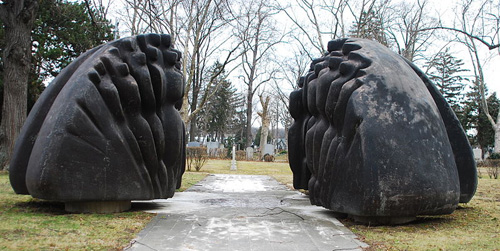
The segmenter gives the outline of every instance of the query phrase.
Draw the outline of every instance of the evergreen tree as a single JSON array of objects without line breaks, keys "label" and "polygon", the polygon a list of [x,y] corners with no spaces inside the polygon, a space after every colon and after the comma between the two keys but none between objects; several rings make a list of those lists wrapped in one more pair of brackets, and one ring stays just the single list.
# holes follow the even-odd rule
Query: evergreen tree
[{"label": "evergreen tree", "polygon": [[[471,145],[478,145],[477,135],[478,123],[478,117],[481,109],[480,100],[480,96],[477,82],[475,80],[471,86],[471,90],[465,94],[465,99],[463,103],[463,107],[459,117],[458,118],[461,124],[469,139]],[[473,131],[474,130],[477,132],[473,133]]]},{"label": "evergreen tree", "polygon": [[[471,145],[479,146],[485,152],[488,148],[494,146],[494,131],[483,110],[480,104],[480,97],[478,83],[474,80],[471,90],[466,95],[466,100],[464,103],[462,116],[459,119],[465,131],[467,132]],[[487,102],[490,114],[492,117],[496,118],[498,114],[500,103],[499,99],[496,97],[496,93],[494,93],[488,97]],[[471,133],[473,128],[476,133]],[[485,90],[487,96],[488,90]]]},{"label": "evergreen tree", "polygon": [[[233,130],[235,126],[234,123],[238,121],[238,112],[237,108],[240,103],[244,102],[242,96],[237,94],[237,90],[233,87],[231,82],[225,79],[226,75],[222,72],[216,80],[216,84],[220,84],[214,95],[212,97],[206,104],[200,113],[201,115],[198,121],[198,127],[204,131],[212,141],[217,141],[222,142],[227,134],[235,134]],[[217,67],[223,67],[218,63],[215,64],[213,73],[217,70]]]},{"label": "evergreen tree", "polygon": [[[97,10],[93,9],[91,14],[84,2],[78,2],[62,0],[41,0],[32,32],[32,60],[31,69],[29,74],[28,91],[28,112],[34,104],[45,87],[46,82],[57,76],[60,71],[69,64],[81,54],[90,49],[113,39],[112,26],[110,21],[99,15]],[[0,48],[4,48],[4,29],[0,22]],[[0,80],[0,97],[3,97],[3,86]],[[3,79],[3,72],[0,67],[0,79]],[[2,54],[0,50],[0,61],[2,61]]]},{"label": "evergreen tree", "polygon": [[450,105],[459,118],[462,116],[463,111],[462,111],[464,99],[465,98],[462,92],[464,90],[466,79],[459,75],[461,72],[468,71],[460,68],[464,65],[461,59],[456,59],[449,51],[448,47],[444,51],[440,52],[430,61],[426,65],[429,78],[435,83],[441,93]]},{"label": "evergreen tree", "polygon": [[[483,151],[484,152],[490,147],[494,147],[494,141],[495,133],[493,128],[491,124],[483,111],[480,107],[479,112],[477,126],[477,139],[478,143]],[[494,93],[488,97],[487,102],[490,114],[492,117],[496,118],[498,114],[500,101],[496,96],[496,93]]]}]

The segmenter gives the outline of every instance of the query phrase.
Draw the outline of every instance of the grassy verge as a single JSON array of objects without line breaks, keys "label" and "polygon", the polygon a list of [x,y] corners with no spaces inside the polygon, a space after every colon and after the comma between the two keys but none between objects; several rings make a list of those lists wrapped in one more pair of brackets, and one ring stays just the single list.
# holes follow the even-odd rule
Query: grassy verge
[{"label": "grassy verge", "polygon": [[479,180],[478,188],[475,196],[468,204],[460,204],[459,208],[451,215],[419,217],[417,221],[407,225],[399,226],[371,226],[357,225],[349,220],[341,220],[344,224],[371,246],[371,250],[500,250],[500,180],[491,179],[483,176]]},{"label": "grassy verge", "polygon": [[10,186],[7,172],[0,172],[0,250],[45,250],[50,249],[63,250],[67,249],[76,250],[83,250],[87,249],[96,250],[119,250],[126,246],[149,221],[154,215],[135,211],[113,214],[68,214],[64,212],[64,207],[62,203],[37,200],[27,195],[16,195]]},{"label": "grassy verge", "polygon": [[[237,161],[237,170],[230,170],[231,162],[230,160],[220,160],[210,159],[203,167],[199,173],[208,174],[212,174],[216,173],[221,174],[234,174],[257,175],[268,175],[274,178],[283,184],[292,187],[293,182],[293,178],[292,173],[289,166],[287,162],[269,162],[247,161]],[[185,172],[184,176],[189,176],[194,172]],[[195,174],[198,172],[193,173]],[[183,178],[184,183],[184,177]]]},{"label": "grassy verge", "polygon": [[[0,249],[55,249],[68,249],[75,250],[86,249],[99,250],[120,249],[127,245],[154,215],[140,212],[131,212],[102,215],[78,214],[65,214],[62,203],[47,202],[34,199],[29,196],[15,195],[10,186],[6,172],[0,172]],[[370,250],[499,250],[500,244],[500,180],[489,179],[484,171],[482,174],[476,195],[470,203],[461,205],[453,214],[443,216],[421,217],[414,223],[401,226],[370,226],[358,225],[349,220],[342,220],[344,224],[370,245]],[[215,173],[234,174],[270,175],[282,183],[290,186],[292,182],[292,174],[287,163],[273,162],[259,162],[237,161],[237,171],[230,171],[230,160],[209,160],[200,172],[186,172],[183,177],[183,186],[177,191],[183,191],[209,174]]]},{"label": "grassy verge", "polygon": [[202,172],[191,172],[186,171],[183,175],[182,180],[181,187],[175,191],[179,192],[183,192],[184,191],[204,178],[209,174]]},{"label": "grassy verge", "polygon": [[[500,244],[500,180],[491,179],[486,175],[486,171],[482,171],[477,191],[475,196],[469,204],[462,204],[452,215],[419,217],[417,221],[410,224],[399,226],[372,226],[358,225],[347,219],[341,221],[362,239],[370,245],[370,250],[499,250]],[[282,183],[290,186],[292,182],[292,174],[287,163],[250,162],[238,161],[238,171],[230,171],[230,161],[224,160],[209,160],[202,169],[202,173],[257,174],[270,175]],[[190,172],[185,174],[189,176]]]}]

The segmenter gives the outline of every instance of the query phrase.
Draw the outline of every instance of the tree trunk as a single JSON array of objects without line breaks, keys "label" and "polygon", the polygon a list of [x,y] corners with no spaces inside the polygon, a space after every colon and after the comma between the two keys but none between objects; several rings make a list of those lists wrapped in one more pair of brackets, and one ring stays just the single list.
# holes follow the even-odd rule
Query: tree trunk
[{"label": "tree trunk", "polygon": [[496,153],[500,153],[500,112],[497,117],[496,125],[493,128],[495,133],[494,140],[494,152]]},{"label": "tree trunk", "polygon": [[262,121],[261,135],[260,142],[260,159],[263,159],[265,146],[267,144],[267,140],[269,132],[269,126],[270,120],[268,116],[265,117],[267,118],[263,118]]},{"label": "tree trunk", "polygon": [[260,141],[260,159],[263,159],[265,146],[267,143],[267,139],[269,132],[270,119],[271,119],[269,115],[269,106],[270,98],[268,95],[264,101],[263,95],[259,95],[260,100],[262,107],[263,111],[258,113],[262,120],[261,134]]},{"label": "tree trunk", "polygon": [[253,98],[253,90],[252,81],[251,79],[248,86],[247,99],[247,109],[246,114],[247,118],[246,123],[246,147],[248,147],[252,145],[252,120],[253,106],[252,102]]},{"label": "tree trunk", "polygon": [[2,120],[0,126],[0,168],[7,169],[9,164],[12,151],[15,141],[26,118],[27,112],[27,89],[31,57],[31,32],[38,5],[38,1],[32,0],[13,0],[4,2],[0,7],[0,15],[5,27],[5,46],[3,54],[4,68],[4,96],[2,114]]},{"label": "tree trunk", "polygon": [[[195,111],[197,109],[198,103],[199,94],[201,87],[199,72],[199,68],[196,68],[194,71],[192,83],[192,97],[190,107],[191,112]],[[196,114],[192,114],[190,121],[189,119],[190,126],[189,137],[189,141],[195,141],[195,139],[197,132],[197,127],[196,123],[197,121],[197,116]],[[199,65],[199,56],[197,56],[197,65]]]}]

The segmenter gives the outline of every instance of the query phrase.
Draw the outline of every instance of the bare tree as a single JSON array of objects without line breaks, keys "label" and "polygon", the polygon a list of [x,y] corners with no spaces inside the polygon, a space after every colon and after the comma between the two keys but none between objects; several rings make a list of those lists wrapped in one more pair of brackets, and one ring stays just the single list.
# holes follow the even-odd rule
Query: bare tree
[{"label": "bare tree", "polygon": [[273,15],[276,13],[272,7],[268,5],[266,0],[255,0],[247,2],[241,4],[241,17],[236,28],[236,35],[241,43],[243,52],[242,57],[242,69],[243,73],[242,78],[244,83],[247,87],[247,102],[246,145],[250,146],[252,139],[251,126],[252,128],[253,102],[253,98],[259,87],[273,79],[277,71],[272,62],[271,57],[274,47],[282,41],[286,34],[281,32],[274,25]]},{"label": "bare tree", "polygon": [[284,127],[286,144],[288,147],[288,130],[294,120],[289,113],[289,98],[291,91],[295,90],[299,88],[298,83],[300,78],[306,74],[312,58],[309,58],[309,54],[300,49],[300,45],[297,47],[289,53],[290,57],[285,57],[280,63],[279,74],[272,82],[272,93],[273,97],[272,102],[274,103],[272,107],[276,107],[273,117],[276,117],[275,127],[278,128],[280,124]]},{"label": "bare tree", "polygon": [[0,168],[7,169],[15,141],[26,118],[27,114],[27,89],[28,79],[31,61],[31,32],[36,15],[38,6],[38,0],[4,0],[0,5],[0,16],[5,28],[5,46],[3,53],[4,81],[4,98],[2,112],[2,120],[0,126]]},{"label": "bare tree", "polygon": [[389,46],[389,41],[386,33],[387,25],[386,16],[384,15],[391,6],[390,4],[390,0],[362,0],[358,6],[353,7],[352,5],[348,5],[350,11],[355,20],[351,28],[350,32],[350,36],[355,37],[369,39],[377,41],[385,46]]},{"label": "bare tree", "polygon": [[441,25],[433,27],[423,28],[422,31],[433,30],[443,30],[455,33],[455,40],[466,46],[470,56],[476,83],[478,83],[481,103],[481,107],[487,117],[495,132],[494,148],[494,152],[500,153],[500,115],[495,119],[490,115],[485,92],[486,86],[483,69],[487,61],[481,55],[480,49],[477,44],[478,43],[487,47],[490,51],[499,50],[491,55],[500,56],[500,2],[497,0],[484,0],[480,1],[470,0],[463,0],[459,5],[457,9],[455,24],[452,26]]},{"label": "bare tree", "polygon": [[[224,72],[229,73],[237,66],[233,65],[228,70],[229,65],[239,57],[240,50],[238,42],[231,38],[230,25],[237,17],[233,15],[228,0],[124,0],[127,6],[127,11],[123,17],[126,25],[130,30],[132,34],[148,32],[165,33],[171,34],[176,48],[183,52],[182,65],[183,72],[186,79],[186,85],[181,112],[182,118],[191,130],[190,137],[194,140],[196,125],[196,117],[206,103],[215,93],[221,82],[215,80]],[[220,66],[215,71],[211,67],[217,59]]]},{"label": "bare tree", "polygon": [[292,39],[302,47],[302,51],[308,54],[309,58],[312,59],[322,55],[326,50],[326,42],[333,39],[346,36],[346,29],[347,25],[344,19],[344,14],[348,5],[348,0],[297,0],[290,4],[276,7],[285,14],[294,25],[293,31],[289,33]]},{"label": "bare tree", "polygon": [[430,11],[427,0],[419,0],[415,3],[401,2],[392,9],[393,10],[386,19],[387,22],[386,29],[388,36],[398,53],[407,59],[413,62],[419,58],[423,58],[422,52],[429,45],[432,38],[434,36],[435,30],[425,30],[426,28],[435,26],[438,21],[429,15]]},{"label": "bare tree", "polygon": [[460,17],[460,29],[454,28],[444,29],[457,32],[462,35],[462,39],[457,35],[457,40],[466,46],[470,55],[474,70],[475,80],[479,85],[479,90],[481,101],[481,106],[493,128],[495,133],[494,148],[494,152],[500,153],[500,115],[495,119],[490,114],[485,93],[486,86],[483,69],[486,62],[481,60],[479,49],[476,43],[478,42],[487,46],[490,51],[499,47],[500,42],[499,35],[500,13],[500,4],[498,1],[496,4],[491,1],[487,0],[482,1],[479,6],[474,8],[475,1],[471,0],[466,0],[462,3]]}]

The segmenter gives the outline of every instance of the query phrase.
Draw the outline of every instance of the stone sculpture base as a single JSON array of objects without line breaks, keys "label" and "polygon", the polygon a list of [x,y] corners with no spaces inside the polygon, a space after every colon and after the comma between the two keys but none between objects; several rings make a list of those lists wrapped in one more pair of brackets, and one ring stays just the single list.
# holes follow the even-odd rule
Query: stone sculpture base
[{"label": "stone sculpture base", "polygon": [[104,214],[111,213],[117,213],[126,211],[131,208],[131,201],[92,201],[80,202],[65,202],[65,211],[73,213],[100,213]]},{"label": "stone sculpture base", "polygon": [[349,216],[356,222],[369,225],[399,225],[408,223],[413,221],[416,220],[416,216],[409,216],[393,217],[387,216],[389,217],[377,216],[357,216],[351,215],[353,216]]}]

